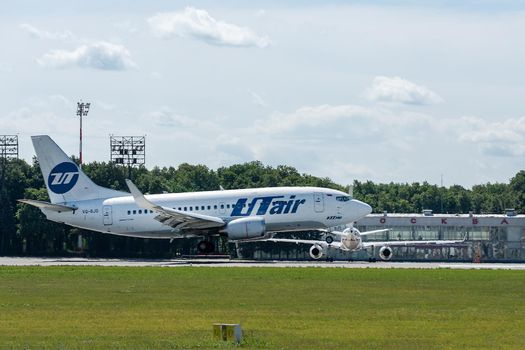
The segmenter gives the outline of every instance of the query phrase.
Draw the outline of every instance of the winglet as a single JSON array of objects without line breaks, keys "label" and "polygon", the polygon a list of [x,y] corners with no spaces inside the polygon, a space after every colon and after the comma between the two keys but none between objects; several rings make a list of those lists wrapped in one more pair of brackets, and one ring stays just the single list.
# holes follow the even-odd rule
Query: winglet
[{"label": "winglet", "polygon": [[135,201],[139,207],[146,208],[152,210],[158,206],[153,203],[149,201],[148,201],[142,193],[131,180],[127,179],[125,179],[125,181]]}]

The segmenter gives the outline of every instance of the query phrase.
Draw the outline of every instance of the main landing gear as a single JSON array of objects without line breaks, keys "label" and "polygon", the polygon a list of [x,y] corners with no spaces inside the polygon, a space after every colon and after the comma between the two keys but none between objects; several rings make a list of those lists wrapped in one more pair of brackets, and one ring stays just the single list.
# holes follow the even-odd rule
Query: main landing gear
[{"label": "main landing gear", "polygon": [[214,252],[215,248],[214,244],[213,243],[209,241],[203,240],[204,241],[200,241],[197,245],[197,249],[200,255],[201,254],[209,254]]}]

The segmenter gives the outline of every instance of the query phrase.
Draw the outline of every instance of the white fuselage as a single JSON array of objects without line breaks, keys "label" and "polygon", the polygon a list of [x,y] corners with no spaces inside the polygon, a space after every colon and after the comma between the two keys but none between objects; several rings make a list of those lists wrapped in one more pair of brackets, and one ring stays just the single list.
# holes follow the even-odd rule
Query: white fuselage
[{"label": "white fuselage", "polygon": [[[370,213],[372,208],[365,203],[351,199],[348,195],[340,191],[314,187],[276,187],[270,188],[214,191],[168,194],[146,195],[147,199],[155,204],[177,210],[221,218],[227,223],[235,219],[250,216],[264,217],[268,232],[322,229],[352,222]],[[43,210],[48,219],[73,226],[95,231],[119,235],[148,238],[173,238],[206,234],[182,231],[163,224],[154,218],[159,214],[138,206],[132,196],[110,198],[63,203],[78,208],[73,212],[56,212]]]}]

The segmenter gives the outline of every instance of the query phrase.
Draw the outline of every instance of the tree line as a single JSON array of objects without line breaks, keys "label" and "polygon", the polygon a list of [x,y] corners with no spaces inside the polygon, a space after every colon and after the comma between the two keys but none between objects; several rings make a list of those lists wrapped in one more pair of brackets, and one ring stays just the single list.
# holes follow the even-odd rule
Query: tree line
[{"label": "tree line", "polygon": [[[76,254],[103,257],[149,257],[166,258],[193,252],[197,239],[165,240],[130,238],[85,231],[49,221],[37,208],[17,202],[21,198],[49,201],[48,196],[37,160],[33,159],[32,165],[21,159],[0,159],[0,255],[36,255],[59,256]],[[127,191],[125,179],[130,175],[137,186],[145,193],[184,192],[226,189],[285,186],[312,186],[330,188],[348,192],[350,186],[337,184],[328,178],[322,178],[300,173],[293,167],[280,165],[276,167],[266,166],[260,162],[254,161],[213,170],[204,165],[192,165],[185,163],[176,167],[133,168],[129,174],[128,169],[111,163],[94,162],[83,165],[83,170],[96,184],[118,190]],[[375,212],[404,213],[416,213],[426,209],[432,209],[434,213],[501,213],[507,208],[514,208],[521,212],[525,212],[525,171],[520,171],[507,183],[481,184],[469,189],[459,186],[441,187],[427,183],[398,184],[400,183],[378,184],[369,181],[352,183],[354,197],[371,205]],[[216,245],[223,245],[222,250],[227,250],[224,241],[217,240]]]}]

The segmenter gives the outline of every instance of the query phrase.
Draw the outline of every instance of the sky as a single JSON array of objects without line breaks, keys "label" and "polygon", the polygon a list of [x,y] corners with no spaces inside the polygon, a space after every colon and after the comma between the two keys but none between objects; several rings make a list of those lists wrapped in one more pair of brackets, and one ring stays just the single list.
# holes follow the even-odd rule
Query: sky
[{"label": "sky", "polygon": [[19,134],[20,157],[30,161],[34,154],[29,136],[48,133],[68,154],[78,154],[79,122],[76,112],[77,101],[91,102],[90,114],[83,119],[83,161],[109,161],[109,135],[146,135],[146,166],[177,166],[181,163],[204,164],[213,169],[237,163],[258,160],[269,166],[290,165],[304,173],[330,178],[343,185],[358,181],[391,182],[423,182],[470,187],[482,183],[506,182],[525,166],[525,42],[525,3],[521,1],[222,1],[138,1],[18,1],[0,3],[0,134]]}]

